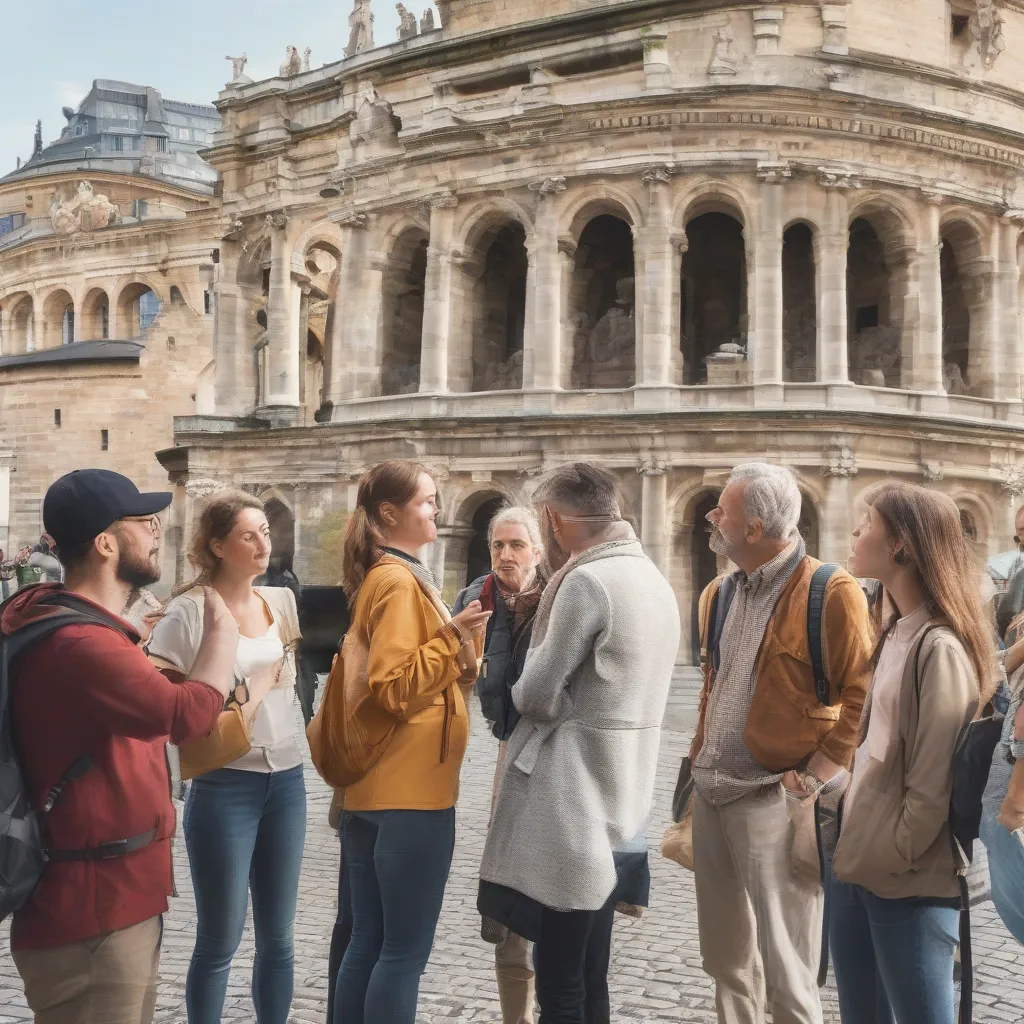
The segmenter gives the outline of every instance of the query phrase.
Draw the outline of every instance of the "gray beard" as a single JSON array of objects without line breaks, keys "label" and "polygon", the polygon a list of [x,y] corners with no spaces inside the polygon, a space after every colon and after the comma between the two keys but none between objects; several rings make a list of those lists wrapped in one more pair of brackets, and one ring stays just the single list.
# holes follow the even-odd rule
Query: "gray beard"
[{"label": "gray beard", "polygon": [[709,539],[709,546],[712,552],[731,559],[736,551],[738,546],[729,540],[718,528],[714,528]]}]

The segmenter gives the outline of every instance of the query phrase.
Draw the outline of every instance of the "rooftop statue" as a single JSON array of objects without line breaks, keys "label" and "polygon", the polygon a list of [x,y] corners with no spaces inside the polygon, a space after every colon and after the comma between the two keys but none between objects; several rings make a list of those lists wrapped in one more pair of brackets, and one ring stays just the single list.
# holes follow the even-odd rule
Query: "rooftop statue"
[{"label": "rooftop statue", "polygon": [[232,81],[239,79],[244,73],[247,62],[247,53],[243,53],[240,57],[227,56],[224,58],[232,63]]},{"label": "rooftop statue", "polygon": [[345,57],[351,57],[374,47],[373,28],[375,17],[370,8],[370,0],[355,0],[355,7],[349,18],[350,32],[349,44],[344,51]]},{"label": "rooftop statue", "polygon": [[302,71],[302,60],[296,47],[292,45],[286,46],[286,57],[279,70],[280,77],[291,77],[298,74]]},{"label": "rooftop statue", "polygon": [[418,33],[417,21],[415,15],[407,9],[403,3],[396,3],[396,9],[400,18],[400,22],[398,30],[398,36],[399,40],[403,40],[416,37]]}]

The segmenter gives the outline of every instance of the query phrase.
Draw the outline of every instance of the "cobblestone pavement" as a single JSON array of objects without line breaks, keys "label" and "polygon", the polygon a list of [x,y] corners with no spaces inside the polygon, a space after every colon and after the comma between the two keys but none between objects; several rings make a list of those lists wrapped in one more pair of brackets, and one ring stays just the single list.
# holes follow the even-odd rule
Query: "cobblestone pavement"
[{"label": "cobblestone pavement", "polygon": [[[639,1022],[688,1022],[710,1024],[715,1021],[712,985],[701,971],[692,876],[661,858],[656,849],[669,808],[676,772],[692,731],[696,691],[695,674],[686,671],[678,678],[665,722],[656,806],[651,832],[653,877],[652,908],[639,922],[619,917],[615,928],[611,974],[613,1020],[620,1024]],[[496,748],[477,715],[463,773],[455,859],[432,958],[421,987],[419,1024],[498,1024],[500,1017],[493,973],[493,948],[481,942],[475,905],[476,871],[483,845]],[[296,987],[291,1022],[324,1021],[327,953],[335,911],[338,842],[327,826],[328,793],[310,768],[307,772],[309,817],[296,936]],[[975,1021],[1024,1023],[1024,953],[1004,930],[990,904],[983,904],[974,912],[977,983]],[[191,887],[182,847],[178,844],[177,871],[180,894],[167,918],[157,1021],[161,1024],[184,1024],[183,986],[196,926]],[[236,1023],[255,1020],[248,991],[252,960],[252,935],[248,929],[235,963],[223,1020]],[[30,1021],[3,930],[0,942],[0,1024]],[[827,1024],[839,1024],[832,983],[825,994]]]}]

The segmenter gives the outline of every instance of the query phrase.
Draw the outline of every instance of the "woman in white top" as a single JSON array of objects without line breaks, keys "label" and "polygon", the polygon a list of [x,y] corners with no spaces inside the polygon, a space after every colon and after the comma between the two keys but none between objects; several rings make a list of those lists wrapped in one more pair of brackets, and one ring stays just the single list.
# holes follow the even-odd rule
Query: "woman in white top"
[{"label": "woman in white top", "polygon": [[256,950],[251,987],[258,1024],[287,1024],[293,989],[293,930],[306,821],[302,759],[296,719],[294,643],[299,639],[295,596],[286,588],[255,588],[252,582],[266,571],[271,552],[270,531],[261,501],[234,490],[215,495],[201,513],[189,551],[189,559],[199,571],[198,579],[170,602],[150,637],[148,652],[171,678],[186,677],[202,638],[202,593],[195,584],[208,584],[220,594],[240,626],[235,665],[236,693],[252,742],[251,750],[225,767],[200,775],[191,782],[185,804],[184,829],[198,913],[197,937],[186,983],[186,1006],[189,1024],[219,1024],[232,960],[241,939],[251,889]]},{"label": "woman in white top", "polygon": [[831,889],[830,936],[842,1024],[954,1024],[953,961],[958,938],[959,886],[949,820],[954,748],[963,729],[991,696],[995,659],[977,587],[974,559],[953,500],[939,491],[896,482],[867,495],[867,512],[855,532],[850,572],[882,583],[885,606],[893,611],[884,623],[870,694],[863,713],[862,738],[843,808],[841,832],[833,863],[835,879]]}]

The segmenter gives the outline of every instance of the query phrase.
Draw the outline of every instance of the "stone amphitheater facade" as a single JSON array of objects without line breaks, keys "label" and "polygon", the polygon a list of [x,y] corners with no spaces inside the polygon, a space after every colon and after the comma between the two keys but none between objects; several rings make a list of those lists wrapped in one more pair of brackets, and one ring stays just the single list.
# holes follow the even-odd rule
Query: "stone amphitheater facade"
[{"label": "stone amphitheater facade", "polygon": [[236,76],[215,102],[223,123],[202,155],[221,175],[216,197],[187,213],[181,231],[213,254],[210,396],[200,409],[181,405],[158,459],[175,487],[172,540],[179,545],[199,500],[227,482],[267,495],[300,579],[328,583],[337,577],[337,535],[362,470],[388,456],[416,457],[436,473],[445,509],[430,560],[451,596],[483,562],[483,526],[498,502],[528,500],[539,474],[568,459],[594,459],[618,475],[624,509],[677,591],[689,660],[696,593],[717,569],[702,522],[734,464],[755,458],[786,463],[797,473],[805,500],[802,528],[813,553],[844,562],[862,494],[891,475],[943,489],[956,500],[981,554],[1009,547],[1013,502],[1024,490],[1021,272],[1024,241],[1024,4],[1019,0],[870,0],[743,3],[697,0],[450,0],[439,5],[441,26],[315,69],[260,82]]}]

